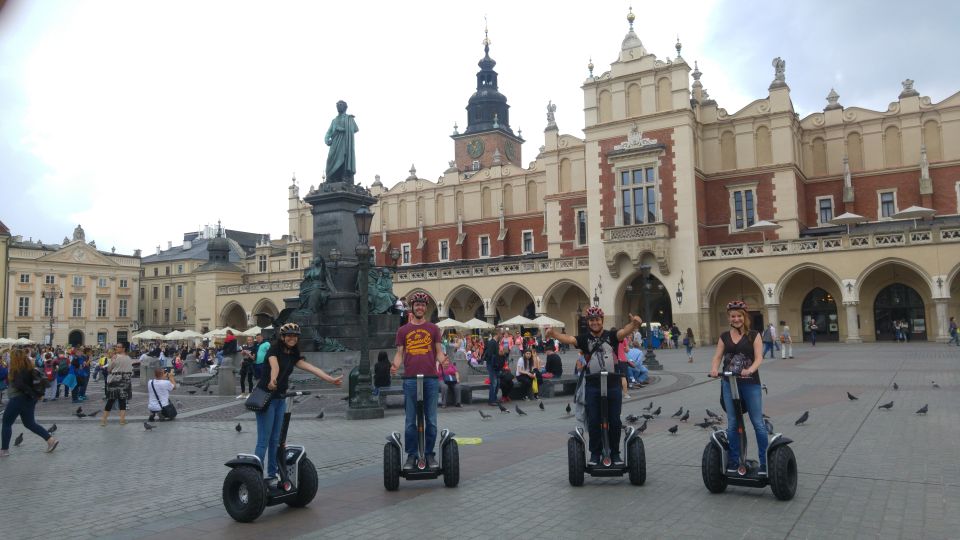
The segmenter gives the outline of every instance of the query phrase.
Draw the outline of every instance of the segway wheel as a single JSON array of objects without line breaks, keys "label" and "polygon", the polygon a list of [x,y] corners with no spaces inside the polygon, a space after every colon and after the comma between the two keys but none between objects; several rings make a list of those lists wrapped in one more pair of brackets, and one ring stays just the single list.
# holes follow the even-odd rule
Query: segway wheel
[{"label": "segway wheel", "polygon": [[636,437],[628,443],[627,454],[627,460],[629,476],[629,480],[632,485],[639,486],[645,484],[646,474],[645,451],[643,441],[638,437]]},{"label": "segway wheel", "polygon": [[784,501],[792,499],[796,493],[798,473],[795,456],[792,450],[789,446],[784,445],[776,448],[769,454],[768,471],[771,488],[776,498]]},{"label": "segway wheel", "polygon": [[318,489],[318,479],[316,467],[307,457],[303,457],[298,464],[298,475],[297,496],[292,500],[285,503],[292,507],[306,507],[314,498]]},{"label": "segway wheel", "polygon": [[568,467],[569,483],[573,486],[577,487],[582,486],[584,482],[585,460],[585,451],[582,442],[575,437],[571,437],[568,441]]},{"label": "segway wheel", "polygon": [[399,486],[399,482],[401,466],[401,453],[399,448],[395,445],[391,443],[387,443],[384,447],[384,457],[383,461],[384,471],[384,486],[387,491],[396,491]]},{"label": "segway wheel", "polygon": [[702,476],[705,487],[712,493],[720,493],[724,492],[727,486],[727,481],[723,471],[723,464],[722,453],[713,442],[708,442],[703,452],[701,467]]},{"label": "segway wheel", "polygon": [[260,471],[252,467],[247,466],[233,467],[224,480],[222,491],[222,497],[225,509],[232,518],[239,522],[252,522],[261,515],[266,505],[267,494],[265,485]]},{"label": "segway wheel", "polygon": [[457,440],[451,440],[442,448],[442,468],[443,478],[445,486],[449,488],[456,487],[459,482],[459,452]]}]

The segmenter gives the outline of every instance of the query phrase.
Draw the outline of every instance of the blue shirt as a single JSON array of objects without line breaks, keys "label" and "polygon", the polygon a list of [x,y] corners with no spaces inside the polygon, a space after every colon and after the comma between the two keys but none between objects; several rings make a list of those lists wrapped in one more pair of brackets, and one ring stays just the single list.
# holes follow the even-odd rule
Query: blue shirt
[{"label": "blue shirt", "polygon": [[644,357],[644,353],[641,349],[637,348],[630,348],[627,353],[627,357],[629,361],[633,362],[634,365],[638,367],[643,363]]}]

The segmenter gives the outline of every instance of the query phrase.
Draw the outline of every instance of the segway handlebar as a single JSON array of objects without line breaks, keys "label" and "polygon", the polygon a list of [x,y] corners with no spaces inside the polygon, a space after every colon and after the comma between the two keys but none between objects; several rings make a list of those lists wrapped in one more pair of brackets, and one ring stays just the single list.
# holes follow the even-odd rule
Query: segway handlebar
[{"label": "segway handlebar", "polygon": [[[714,377],[718,379],[722,376],[723,377],[730,377],[734,375],[734,373],[730,371],[726,371],[718,373],[717,377]],[[707,376],[709,378],[712,376],[708,373]]]},{"label": "segway handlebar", "polygon": [[312,394],[311,393],[310,391],[293,391],[295,392],[291,392],[285,393],[282,397],[283,399],[308,395]]},{"label": "segway handlebar", "polygon": [[[412,375],[408,376],[403,376],[400,378],[404,380],[411,379],[415,379],[419,376],[417,375]],[[423,375],[423,378],[428,379],[436,379],[439,377],[436,375]]]}]

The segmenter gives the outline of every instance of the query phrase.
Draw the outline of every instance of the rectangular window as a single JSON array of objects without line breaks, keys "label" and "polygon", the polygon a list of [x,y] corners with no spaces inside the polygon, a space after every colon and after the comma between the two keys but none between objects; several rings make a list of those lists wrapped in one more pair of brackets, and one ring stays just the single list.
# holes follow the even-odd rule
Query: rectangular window
[{"label": "rectangular window", "polygon": [[260,255],[257,257],[258,263],[258,272],[263,273],[267,272],[267,255]]},{"label": "rectangular window", "polygon": [[145,298],[145,288],[141,287],[140,290],[139,296],[140,300],[144,300]]},{"label": "rectangular window", "polygon": [[471,170],[474,171],[479,171],[481,167],[480,165],[480,161],[476,160],[474,160],[473,162],[472,160]]},{"label": "rectangular window", "polygon": [[141,325],[145,322],[145,310],[141,310],[143,309],[139,310],[139,316],[138,321],[139,321]]},{"label": "rectangular window", "polygon": [[490,240],[488,235],[483,235],[478,237],[479,247],[479,258],[485,258],[490,257]]},{"label": "rectangular window", "polygon": [[30,283],[30,275],[27,273],[21,273],[19,277],[19,282],[22,283]]},{"label": "rectangular window", "polygon": [[49,317],[53,316],[54,303],[55,299],[47,297],[42,300],[44,300],[43,317]]},{"label": "rectangular window", "polygon": [[55,284],[55,276],[53,275],[46,275],[45,278],[45,284],[46,284],[50,285]]},{"label": "rectangular window", "polygon": [[290,269],[293,270],[299,269],[300,254],[297,250],[290,253]]},{"label": "rectangular window", "polygon": [[169,285],[165,285],[164,288],[164,296],[162,296],[166,299],[170,299],[170,295],[171,289]]},{"label": "rectangular window", "polygon": [[164,311],[164,315],[163,322],[167,324],[170,320],[170,309],[165,307]]},{"label": "rectangular window", "polygon": [[99,298],[101,299],[97,299],[97,317],[107,317],[107,299]]},{"label": "rectangular window", "polygon": [[78,275],[74,275],[76,276],[73,276],[73,285],[76,286],[83,286],[83,277]]},{"label": "rectangular window", "polygon": [[177,298],[182,298],[184,289],[182,284],[178,284],[176,287],[176,292]]},{"label": "rectangular window", "polygon": [[120,279],[119,282],[119,288],[128,288],[128,280],[126,279]]},{"label": "rectangular window", "polygon": [[734,230],[742,230],[753,225],[756,219],[755,200],[755,188],[742,188],[731,191],[731,207],[732,225]]},{"label": "rectangular window", "polygon": [[165,275],[168,276],[170,275],[170,266],[166,266],[165,269]]},{"label": "rectangular window", "polygon": [[584,209],[578,209],[576,212],[576,246],[583,246],[587,245],[587,211]]},{"label": "rectangular window", "polygon": [[152,290],[153,292],[152,296],[154,300],[158,299],[158,287],[154,286]]},{"label": "rectangular window", "polygon": [[18,317],[29,317],[30,301],[30,297],[19,297],[18,310]]},{"label": "rectangular window", "polygon": [[523,230],[522,233],[522,253],[526,254],[534,252],[534,239],[532,230]]},{"label": "rectangular window", "polygon": [[154,267],[153,269],[153,273],[154,277],[158,276],[159,275],[158,270],[159,270],[158,267]]},{"label": "rectangular window", "polygon": [[401,244],[401,265],[409,265],[411,262],[411,244],[407,243],[403,243],[405,244]]},{"label": "rectangular window", "polygon": [[72,306],[71,317],[82,317],[83,313],[83,298],[72,298]]},{"label": "rectangular window", "polygon": [[878,218],[892,218],[893,215],[897,213],[896,204],[896,191],[884,191],[878,193],[879,207]]},{"label": "rectangular window", "polygon": [[107,278],[101,277],[99,278],[98,279],[98,287],[102,288],[106,288],[107,286]]},{"label": "rectangular window", "polygon": [[119,299],[118,306],[118,318],[126,318],[128,311],[128,303],[127,299]]},{"label": "rectangular window", "polygon": [[177,267],[177,274],[183,274],[184,270],[184,265],[182,264],[178,264]]},{"label": "rectangular window", "polygon": [[833,207],[833,196],[816,197],[818,213],[818,226],[827,226],[834,216]]},{"label": "rectangular window", "polygon": [[157,323],[158,321],[158,311],[157,309],[153,309],[152,317],[153,323]]},{"label": "rectangular window", "polygon": [[447,239],[439,240],[439,261],[444,262],[449,260],[449,242]]},{"label": "rectangular window", "polygon": [[183,310],[182,306],[177,308],[176,320],[179,322],[183,320]]},{"label": "rectangular window", "polygon": [[658,190],[656,168],[652,166],[630,170],[621,171],[620,199],[621,203],[621,217],[622,225],[634,225],[648,223],[654,223],[658,222],[657,203],[657,196]]}]

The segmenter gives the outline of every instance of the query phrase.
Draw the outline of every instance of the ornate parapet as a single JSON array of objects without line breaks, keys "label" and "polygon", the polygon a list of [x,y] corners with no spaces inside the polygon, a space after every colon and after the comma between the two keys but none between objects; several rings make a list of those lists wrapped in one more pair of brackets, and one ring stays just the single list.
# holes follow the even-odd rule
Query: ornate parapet
[{"label": "ornate parapet", "polygon": [[227,295],[251,293],[261,292],[299,290],[301,280],[290,280],[252,283],[248,284],[233,285],[221,286],[217,288],[217,295]]},{"label": "ornate parapet", "polygon": [[656,224],[636,225],[608,228],[603,230],[603,239],[605,260],[611,277],[615,278],[619,277],[619,268],[617,260],[621,254],[628,256],[635,267],[639,267],[644,253],[650,253],[654,255],[657,261],[661,275],[669,275],[669,226],[665,223],[654,223]]}]

